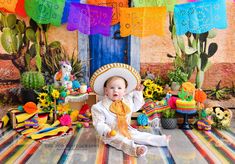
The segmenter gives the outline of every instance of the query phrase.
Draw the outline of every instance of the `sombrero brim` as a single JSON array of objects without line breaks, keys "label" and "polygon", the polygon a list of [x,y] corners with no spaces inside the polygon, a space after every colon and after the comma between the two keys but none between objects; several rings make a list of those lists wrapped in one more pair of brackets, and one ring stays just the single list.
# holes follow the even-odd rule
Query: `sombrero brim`
[{"label": "sombrero brim", "polygon": [[110,77],[117,76],[124,78],[127,82],[128,83],[127,90],[128,93],[136,88],[137,84],[140,84],[141,80],[139,73],[132,67],[129,65],[121,63],[111,63],[113,64],[108,64],[103,66],[96,71],[92,76],[90,80],[90,86],[94,92],[100,95],[104,95],[104,84]]}]

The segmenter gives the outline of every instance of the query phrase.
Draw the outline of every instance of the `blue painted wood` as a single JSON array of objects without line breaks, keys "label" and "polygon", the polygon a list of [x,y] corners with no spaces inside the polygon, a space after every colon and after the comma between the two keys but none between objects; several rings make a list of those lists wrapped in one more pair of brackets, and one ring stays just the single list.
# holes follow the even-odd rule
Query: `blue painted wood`
[{"label": "blue painted wood", "polygon": [[99,34],[95,35],[91,35],[89,36],[90,54],[91,61],[90,62],[90,71],[91,75],[99,68],[104,65],[107,64],[117,62],[129,64],[130,62],[129,58],[130,60],[128,49],[128,37],[120,37],[120,35],[115,35],[115,31],[116,33],[120,30],[120,25],[118,24],[111,27],[111,35],[107,37]]}]

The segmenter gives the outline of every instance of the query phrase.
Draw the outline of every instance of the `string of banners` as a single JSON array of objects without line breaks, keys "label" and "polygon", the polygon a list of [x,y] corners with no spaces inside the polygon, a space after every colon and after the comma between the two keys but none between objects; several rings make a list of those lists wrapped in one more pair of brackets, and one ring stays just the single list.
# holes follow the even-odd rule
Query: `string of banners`
[{"label": "string of banners", "polygon": [[174,20],[176,27],[176,31],[177,35],[182,35],[189,31],[193,33],[202,33],[214,28],[223,29],[227,27],[226,8],[226,0],[188,0],[189,3],[181,4],[176,4],[178,0],[133,0],[134,7],[128,8],[128,0],[87,0],[87,4],[81,4],[79,0],[4,0],[0,0],[0,11],[14,13],[23,17],[29,16],[35,21],[40,24],[46,24],[51,23],[52,25],[59,26],[63,23],[67,23],[67,30],[78,30],[82,33],[89,35],[96,34],[101,34],[105,36],[110,36],[110,27],[120,22],[120,32],[121,36],[136,35],[134,36],[142,37],[150,35],[156,35],[160,36],[165,34],[164,30],[167,18],[167,12],[174,12]]}]

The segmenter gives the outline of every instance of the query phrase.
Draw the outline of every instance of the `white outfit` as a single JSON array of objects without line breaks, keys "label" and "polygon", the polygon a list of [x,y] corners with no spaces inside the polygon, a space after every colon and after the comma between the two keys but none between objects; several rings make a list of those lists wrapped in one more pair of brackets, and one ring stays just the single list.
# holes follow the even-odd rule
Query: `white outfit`
[{"label": "white outfit", "polygon": [[[136,145],[139,144],[155,146],[167,146],[167,140],[165,135],[159,136],[161,135],[156,135],[145,132],[141,132],[135,129],[130,126],[131,117],[132,113],[137,111],[141,108],[144,103],[144,101],[143,96],[141,91],[133,91],[133,92],[127,95],[123,98],[123,102],[128,105],[131,111],[126,117],[126,118],[128,125],[128,129],[131,136],[131,140],[118,133],[117,134],[113,137],[109,138],[105,136],[112,130],[116,130],[118,132],[117,129],[117,116],[109,110],[109,108],[113,101],[106,97],[95,105],[93,105],[91,109],[92,115],[93,124],[98,133],[102,138],[105,144],[108,144],[120,150],[122,150],[129,155],[136,156],[136,148],[139,146],[143,146],[141,145]],[[146,153],[147,151],[147,147],[145,147],[146,149]]]}]

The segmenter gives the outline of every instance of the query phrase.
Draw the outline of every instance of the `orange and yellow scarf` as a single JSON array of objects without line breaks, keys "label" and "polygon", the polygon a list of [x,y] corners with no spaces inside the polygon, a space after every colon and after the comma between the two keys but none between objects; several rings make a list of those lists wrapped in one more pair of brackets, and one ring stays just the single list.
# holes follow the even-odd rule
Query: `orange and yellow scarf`
[{"label": "orange and yellow scarf", "polygon": [[129,112],[130,114],[130,108],[124,103],[120,100],[116,101],[114,101],[111,105],[110,107],[110,111],[117,115],[117,126],[118,130],[121,134],[129,139],[131,139],[131,136],[128,131],[128,125],[126,120],[126,116]]}]

